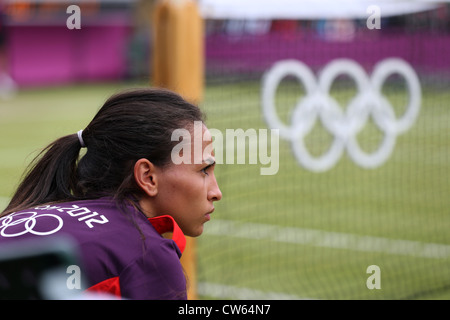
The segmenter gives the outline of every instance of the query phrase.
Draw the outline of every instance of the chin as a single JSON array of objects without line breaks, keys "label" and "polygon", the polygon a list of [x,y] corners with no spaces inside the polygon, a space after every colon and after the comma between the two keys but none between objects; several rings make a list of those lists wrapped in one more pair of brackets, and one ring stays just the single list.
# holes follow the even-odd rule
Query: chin
[{"label": "chin", "polygon": [[194,229],[183,231],[186,236],[192,237],[196,237],[200,236],[203,232],[203,225],[202,225],[199,227]]}]

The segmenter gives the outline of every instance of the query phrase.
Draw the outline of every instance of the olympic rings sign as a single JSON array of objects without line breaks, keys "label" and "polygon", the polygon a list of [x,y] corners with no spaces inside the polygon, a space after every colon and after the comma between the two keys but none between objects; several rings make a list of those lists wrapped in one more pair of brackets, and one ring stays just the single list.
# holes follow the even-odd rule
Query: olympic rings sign
[{"label": "olympic rings sign", "polygon": [[[394,148],[397,135],[402,134],[412,127],[420,111],[421,99],[421,87],[418,77],[412,67],[403,60],[396,58],[391,58],[381,61],[376,65],[370,78],[359,64],[352,60],[346,59],[337,59],[332,61],[324,67],[317,80],[309,67],[297,60],[283,60],[275,64],[263,77],[262,90],[262,107],[265,120],[271,129],[279,129],[280,136],[290,142],[295,156],[301,165],[312,171],[325,171],[334,166],[346,150],[354,162],[363,168],[374,168],[383,164],[390,156]],[[276,91],[282,80],[289,75],[294,77],[305,86],[306,96],[298,101],[292,115],[291,124],[287,125],[281,121],[277,114],[275,103]],[[389,76],[397,73],[404,78],[406,82],[409,96],[409,102],[403,115],[397,119],[392,106],[382,92],[383,85]],[[321,121],[324,127],[334,138],[329,150],[319,157],[312,156],[305,145],[304,138],[312,130],[317,119]],[[347,75],[355,81],[358,92],[344,111],[330,94],[331,85],[339,75]],[[361,149],[356,137],[366,124],[371,115],[376,126],[384,133],[384,137],[378,149],[372,153],[367,153]]]},{"label": "olympic rings sign", "polygon": [[[0,235],[4,237],[17,237],[27,233],[30,233],[35,235],[42,236],[49,235],[55,233],[61,229],[63,225],[63,221],[61,217],[51,214],[37,214],[37,212],[21,212],[10,214],[0,219]],[[57,226],[51,230],[45,231],[38,231],[34,230],[37,224],[38,219],[44,217],[56,219]]]}]

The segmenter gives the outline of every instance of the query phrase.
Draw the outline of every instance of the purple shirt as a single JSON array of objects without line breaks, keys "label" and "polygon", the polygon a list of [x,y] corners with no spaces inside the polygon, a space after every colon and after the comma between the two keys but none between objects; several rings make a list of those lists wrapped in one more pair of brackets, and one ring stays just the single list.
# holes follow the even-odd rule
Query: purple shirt
[{"label": "purple shirt", "polygon": [[[186,299],[186,280],[179,259],[185,243],[184,235],[171,217],[167,216],[150,219],[130,205],[125,213],[120,210],[114,201],[108,198],[93,200],[88,200],[39,206],[31,209],[13,213],[0,219],[0,246],[6,245],[19,239],[39,239],[43,237],[57,237],[67,235],[74,239],[81,256],[81,272],[91,287],[97,286],[96,291],[109,291],[128,299]],[[173,228],[173,240],[164,238],[159,234],[168,230],[168,226]],[[112,282],[114,289],[107,289]]]}]

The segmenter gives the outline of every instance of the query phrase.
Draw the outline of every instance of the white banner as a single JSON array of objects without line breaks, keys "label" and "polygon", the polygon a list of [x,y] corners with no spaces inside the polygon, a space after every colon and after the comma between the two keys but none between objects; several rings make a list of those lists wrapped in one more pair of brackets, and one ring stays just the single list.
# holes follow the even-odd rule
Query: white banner
[{"label": "white banner", "polygon": [[386,17],[407,14],[424,11],[436,8],[441,1],[389,0],[198,0],[201,13],[204,18],[215,19],[309,19],[364,18],[368,18],[367,8],[374,5],[380,8],[382,17]]}]

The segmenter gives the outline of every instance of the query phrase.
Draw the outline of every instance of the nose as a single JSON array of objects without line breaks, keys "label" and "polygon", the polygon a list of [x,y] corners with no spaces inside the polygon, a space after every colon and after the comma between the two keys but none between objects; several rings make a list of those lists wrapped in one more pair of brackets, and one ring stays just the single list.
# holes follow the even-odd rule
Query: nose
[{"label": "nose", "polygon": [[211,186],[209,190],[207,195],[209,201],[220,201],[222,198],[222,194],[215,177],[213,175],[212,183],[211,181]]}]

